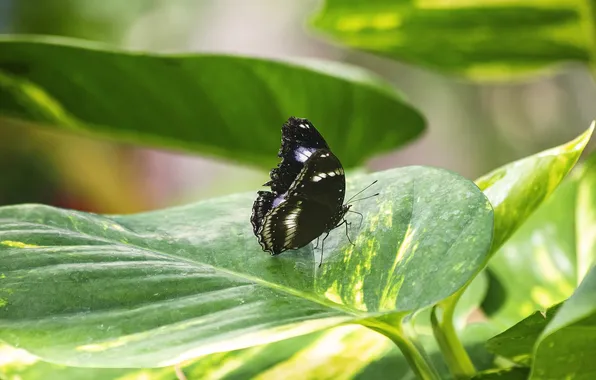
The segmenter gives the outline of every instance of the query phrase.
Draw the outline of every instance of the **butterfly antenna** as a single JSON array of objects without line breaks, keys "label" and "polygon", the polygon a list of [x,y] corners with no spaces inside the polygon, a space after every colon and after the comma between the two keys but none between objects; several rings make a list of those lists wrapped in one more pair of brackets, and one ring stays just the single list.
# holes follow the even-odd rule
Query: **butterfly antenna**
[{"label": "butterfly antenna", "polygon": [[351,203],[357,202],[360,201],[374,197],[380,195],[380,193],[375,193],[375,194],[361,198],[352,200]]},{"label": "butterfly antenna", "polygon": [[[348,204],[357,196],[372,186],[378,182],[378,180],[376,180],[355,194],[346,202],[344,203]],[[371,196],[375,196],[379,195],[379,193],[376,194]],[[363,198],[359,200],[370,198],[371,197],[367,197],[368,198]]]}]

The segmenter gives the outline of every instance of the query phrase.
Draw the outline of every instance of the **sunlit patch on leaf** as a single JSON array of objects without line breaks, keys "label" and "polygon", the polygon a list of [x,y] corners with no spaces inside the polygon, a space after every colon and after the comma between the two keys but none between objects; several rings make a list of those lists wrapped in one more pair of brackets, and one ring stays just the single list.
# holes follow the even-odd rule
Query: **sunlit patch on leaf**
[{"label": "sunlit patch on leaf", "polygon": [[0,244],[8,247],[17,248],[37,248],[41,247],[39,245],[29,244],[17,241],[5,240],[4,241],[0,241]]}]

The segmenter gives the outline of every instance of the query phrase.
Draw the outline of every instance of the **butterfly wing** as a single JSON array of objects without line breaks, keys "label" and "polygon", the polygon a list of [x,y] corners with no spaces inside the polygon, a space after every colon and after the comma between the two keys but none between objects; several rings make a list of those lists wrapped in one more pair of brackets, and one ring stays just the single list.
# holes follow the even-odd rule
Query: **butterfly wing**
[{"label": "butterfly wing", "polygon": [[258,196],[253,205],[252,213],[251,218],[251,222],[253,229],[254,234],[258,236],[257,234],[262,225],[265,215],[271,210],[273,201],[276,195],[268,191],[258,191]]},{"label": "butterfly wing", "polygon": [[322,149],[313,153],[293,183],[288,191],[289,197],[298,196],[320,204],[320,207],[325,207],[334,210],[338,210],[342,208],[345,195],[345,175],[344,170],[338,158],[332,152],[327,149]]},{"label": "butterfly wing", "polygon": [[262,225],[257,234],[258,240],[264,251],[268,251],[273,255],[279,254],[289,249],[297,249],[302,247],[309,243],[317,237],[321,235],[325,226],[325,221],[331,217],[331,213],[329,209],[322,209],[319,204],[299,197],[294,197],[283,200],[277,207],[271,209],[264,219]]},{"label": "butterfly wing", "polygon": [[[253,228],[263,249],[275,255],[289,249],[297,249],[309,243],[323,233],[332,229],[341,219],[346,212],[342,210],[345,190],[345,178],[343,168],[337,157],[327,149],[320,149],[313,153],[305,163],[304,167],[298,174],[286,193],[277,196],[269,192],[261,192],[253,209],[253,216],[262,214],[266,208],[265,215],[258,223],[253,223]],[[271,195],[265,195],[261,193],[267,193]]]},{"label": "butterfly wing", "polygon": [[264,186],[271,186],[272,191],[279,194],[287,192],[292,183],[303,168],[306,162],[314,152],[320,149],[329,149],[325,140],[312,124],[306,119],[290,117],[286,123],[282,126],[282,142],[278,155],[282,160],[277,168],[272,169],[270,173],[271,181],[267,182]]}]

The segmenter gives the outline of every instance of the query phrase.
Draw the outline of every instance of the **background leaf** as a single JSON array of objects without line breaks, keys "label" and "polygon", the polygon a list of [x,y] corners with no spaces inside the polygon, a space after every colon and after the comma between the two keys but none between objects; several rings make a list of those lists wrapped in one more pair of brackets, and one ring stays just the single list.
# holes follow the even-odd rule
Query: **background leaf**
[{"label": "background leaf", "polygon": [[[576,139],[567,144],[551,149],[504,166],[480,178],[476,182],[489,199],[495,210],[495,219],[494,236],[490,254],[486,257],[486,261],[479,267],[479,271],[485,268],[489,260],[498,249],[521,224],[554,190],[565,176],[574,166],[591,136],[595,126],[593,122],[589,129]],[[433,312],[433,326],[435,335],[448,362],[452,373],[457,377],[471,377],[476,371],[465,350],[456,335],[452,316],[459,300],[466,289],[465,286],[450,297],[441,302]],[[490,299],[494,300],[492,293]]]},{"label": "background leaf", "polygon": [[593,30],[594,18],[590,11],[589,0],[554,0],[544,1],[522,0],[496,0],[481,4],[473,2],[448,2],[437,0],[429,0],[424,2],[380,0],[361,2],[338,0],[326,0],[321,11],[314,20],[314,25],[334,39],[351,47],[368,51],[392,58],[430,67],[434,69],[478,79],[504,79],[534,72],[553,64],[571,60],[588,62],[594,49],[593,38],[589,33]]},{"label": "background leaf", "polygon": [[213,55],[153,55],[110,50],[100,46],[71,40],[42,37],[30,38],[0,37],[0,116],[16,118],[75,132],[90,132],[125,141],[183,149],[240,161],[244,164],[257,164],[268,168],[276,164],[275,153],[279,148],[281,126],[289,116],[308,117],[321,132],[346,167],[358,165],[373,154],[395,148],[419,135],[424,127],[424,119],[403,101],[393,89],[367,71],[338,63],[312,60],[293,63],[235,56]]},{"label": "background leaf", "polygon": [[519,229],[492,259],[489,265],[491,275],[494,279],[484,306],[492,321],[504,328],[508,328],[537,310],[543,310],[568,298],[573,292],[576,286],[575,231],[575,212],[577,183],[571,179],[563,183],[555,192]]},{"label": "background leaf", "polygon": [[557,187],[561,181],[575,165],[594,131],[595,123],[593,122],[588,130],[578,137],[570,142],[503,166],[484,176],[475,181],[489,199],[495,210],[495,234],[493,244],[493,251],[497,250],[513,233]]},{"label": "background leaf", "polygon": [[378,178],[381,195],[360,203],[358,210],[366,216],[361,228],[350,230],[356,246],[350,245],[342,231],[334,231],[326,242],[324,266],[317,269],[318,253],[310,246],[272,258],[260,251],[248,222],[254,194],[245,194],[211,200],[192,205],[144,214],[108,217],[33,205],[0,208],[0,266],[2,270],[0,282],[0,338],[42,357],[66,364],[85,366],[162,366],[209,353],[232,350],[305,334],[347,322],[353,322],[390,313],[410,311],[430,306],[458,290],[485,259],[492,236],[492,208],[480,190],[471,182],[444,170],[420,167],[408,167],[357,177],[346,190],[353,193]]}]

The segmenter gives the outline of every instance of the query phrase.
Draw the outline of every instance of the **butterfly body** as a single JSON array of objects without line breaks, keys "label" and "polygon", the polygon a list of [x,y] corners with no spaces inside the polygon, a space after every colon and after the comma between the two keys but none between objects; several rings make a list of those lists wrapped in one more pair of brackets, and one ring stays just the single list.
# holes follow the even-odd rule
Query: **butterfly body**
[{"label": "butterfly body", "polygon": [[344,205],[345,189],[345,177],[344,170],[339,160],[330,150],[324,139],[308,120],[291,117],[282,127],[282,145],[277,155],[283,159],[270,173],[271,180],[264,185],[271,187],[271,191],[259,191],[253,206],[251,221],[254,233],[264,251],[277,255],[287,250],[301,248],[323,234],[327,233],[341,224],[350,206]]}]

